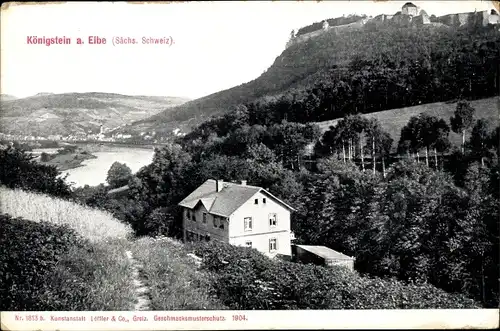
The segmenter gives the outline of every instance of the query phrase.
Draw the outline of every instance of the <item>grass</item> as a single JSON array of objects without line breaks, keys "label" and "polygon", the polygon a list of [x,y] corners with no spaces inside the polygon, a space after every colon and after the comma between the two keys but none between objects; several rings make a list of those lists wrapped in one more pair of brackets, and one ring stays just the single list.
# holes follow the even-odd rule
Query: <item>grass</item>
[{"label": "grass", "polygon": [[147,284],[150,288],[152,310],[202,310],[206,309],[211,310],[226,309],[210,291],[211,276],[207,273],[198,270],[193,261],[188,257],[183,244],[172,239],[167,238],[157,239],[144,237],[138,240],[133,245],[132,252],[134,256],[144,267],[144,276],[147,280]]},{"label": "grass", "polygon": [[44,221],[58,225],[66,225],[75,230],[78,234],[92,242],[102,242],[108,239],[125,239],[132,235],[132,230],[130,226],[121,222],[114,218],[111,214],[104,211],[97,210],[68,201],[53,198],[47,195],[32,193],[16,189],[8,189],[4,187],[0,187],[0,204],[2,213],[6,213],[14,217],[20,217],[34,221]]},{"label": "grass", "polygon": [[[16,218],[22,218],[41,225],[46,224],[70,228],[83,243],[62,252],[54,252],[50,250],[35,250],[27,261],[52,261],[57,255],[57,262],[49,270],[47,276],[40,276],[43,280],[42,290],[28,290],[18,298],[19,302],[36,299],[32,306],[38,307],[42,305],[46,310],[129,310],[133,308],[135,294],[132,285],[130,260],[125,256],[125,250],[129,248],[130,243],[128,239],[132,234],[131,228],[114,218],[108,213],[44,195],[0,187],[0,212]],[[31,264],[23,266],[24,259],[9,262],[8,270],[32,269]],[[36,236],[42,241],[53,240],[42,233]],[[0,284],[8,281],[6,273],[0,273]],[[16,244],[6,244],[5,251],[15,250]],[[31,279],[25,279],[24,283],[31,283]],[[0,224],[2,232],[6,225]]]},{"label": "grass", "polygon": [[[90,311],[131,310],[134,304],[133,299],[135,295],[131,286],[130,269],[130,263],[124,254],[124,248],[128,245],[128,241],[118,240],[97,244],[93,244],[89,250],[74,247],[67,252],[57,264],[51,274],[50,278],[58,291],[64,291],[65,295],[53,304],[52,310],[79,310]],[[75,300],[72,288],[75,283],[80,283],[82,295]],[[52,295],[49,290],[49,294],[41,295],[39,300],[47,302]]]},{"label": "grass", "polygon": [[[449,124],[450,118],[453,114],[456,108],[456,102],[451,103],[443,102],[433,103],[410,107],[393,109],[379,112],[361,115],[366,118],[375,118],[380,122],[382,126],[391,136],[394,140],[393,147],[397,146],[399,139],[401,130],[408,122],[412,116],[416,116],[421,113],[425,113],[442,118]],[[499,98],[496,97],[475,100],[470,102],[476,111],[475,118],[485,118],[490,120],[495,127],[499,122]],[[337,119],[317,123],[323,132],[327,131],[331,125],[335,126],[339,120]],[[461,142],[461,136],[453,132],[450,132],[450,141],[456,146],[460,146]]]}]

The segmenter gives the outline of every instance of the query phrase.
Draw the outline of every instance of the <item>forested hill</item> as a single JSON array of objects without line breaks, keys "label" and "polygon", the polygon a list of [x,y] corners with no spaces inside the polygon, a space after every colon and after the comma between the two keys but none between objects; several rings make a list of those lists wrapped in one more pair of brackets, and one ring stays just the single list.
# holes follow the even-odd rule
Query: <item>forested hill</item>
[{"label": "forested hill", "polygon": [[137,131],[155,130],[159,132],[179,127],[186,131],[213,115],[227,112],[236,105],[254,103],[279,117],[298,122],[315,122],[339,118],[348,113],[367,113],[459,98],[480,98],[494,95],[498,93],[500,34],[496,26],[454,29],[447,27],[423,26],[417,28],[389,26],[375,28],[366,26],[359,30],[343,31],[328,31],[317,37],[287,48],[266,72],[251,82],[189,102],[136,123],[130,128]]}]

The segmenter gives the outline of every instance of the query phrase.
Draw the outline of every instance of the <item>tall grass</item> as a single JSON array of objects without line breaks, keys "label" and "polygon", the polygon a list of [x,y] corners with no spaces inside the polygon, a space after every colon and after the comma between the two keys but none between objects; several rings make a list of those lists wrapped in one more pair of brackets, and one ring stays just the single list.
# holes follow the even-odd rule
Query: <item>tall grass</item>
[{"label": "tall grass", "polygon": [[227,309],[224,305],[222,305],[215,295],[211,293],[211,274],[198,270],[194,262],[187,255],[184,245],[174,240],[167,238],[160,240],[156,240],[153,238],[144,237],[135,242],[132,249],[134,256],[143,266],[143,272],[144,276],[147,280],[147,284],[150,288],[151,304],[151,310],[199,310],[206,309],[210,310]]},{"label": "tall grass", "polygon": [[113,217],[110,213],[94,209],[64,200],[54,198],[47,195],[27,192],[17,189],[9,189],[4,187],[0,187],[0,212],[8,214],[14,217],[20,217],[34,221],[44,221],[58,225],[66,225],[76,231],[78,234],[92,242],[100,242],[107,239],[123,239],[132,236],[132,230],[130,226],[121,222]]},{"label": "tall grass", "polygon": [[[41,273],[38,279],[43,279],[42,284],[31,286],[15,298],[17,303],[9,305],[10,310],[30,310],[40,306],[45,310],[128,310],[133,308],[135,294],[133,290],[130,262],[124,251],[129,248],[132,231],[130,227],[114,218],[108,213],[45,195],[0,187],[0,213],[8,214],[12,217],[25,219],[40,224],[49,224],[68,228],[83,240],[82,244],[60,252],[33,249],[26,252],[30,258],[25,261],[12,261],[1,267],[7,272],[0,272],[0,283],[4,286],[9,280],[7,275],[10,270],[15,273],[21,270],[30,270],[35,267],[30,261],[52,261],[57,255],[57,262],[42,277]],[[13,240],[5,241],[1,248],[7,252],[15,250],[17,245],[24,245]],[[22,273],[17,277],[17,282],[31,284],[32,280]],[[8,237],[24,237],[16,232],[24,230],[14,228]],[[53,240],[44,234],[35,234],[42,241]],[[7,224],[0,223],[0,232],[7,230]],[[29,306],[22,303],[27,301],[32,301]],[[35,226],[31,231],[38,231]],[[36,242],[34,247],[38,247]]]}]

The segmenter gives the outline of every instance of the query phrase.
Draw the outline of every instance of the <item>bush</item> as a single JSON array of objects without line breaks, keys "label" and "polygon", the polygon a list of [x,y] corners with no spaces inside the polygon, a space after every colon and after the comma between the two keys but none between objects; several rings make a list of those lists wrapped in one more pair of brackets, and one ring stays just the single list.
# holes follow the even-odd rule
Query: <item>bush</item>
[{"label": "bush", "polygon": [[215,278],[213,286],[220,300],[231,309],[249,310],[254,309],[404,309],[427,308],[479,308],[475,302],[460,295],[449,294],[428,284],[408,284],[394,280],[363,277],[356,273],[343,268],[329,268],[270,259],[255,250],[216,242],[188,244],[187,248],[203,258],[202,269],[212,272]]},{"label": "bush", "polygon": [[0,305],[1,311],[85,310],[125,310],[131,307],[128,265],[120,264],[119,259],[103,247],[92,245],[87,241],[77,236],[73,230],[65,226],[57,226],[45,223],[32,222],[21,218],[13,218],[5,214],[0,216],[0,250],[6,254],[0,254],[0,295],[2,299]]},{"label": "bush", "polygon": [[72,230],[62,227],[57,227],[46,224],[32,222],[19,218],[12,218],[6,215],[0,215],[1,238],[0,243],[1,251],[5,253],[0,255],[0,276],[2,280],[1,284],[2,310],[43,310],[47,307],[45,303],[39,301],[40,295],[48,290],[46,283],[51,280],[48,276],[55,267],[63,254],[69,251],[70,247],[82,245]]},{"label": "bush", "polygon": [[169,208],[164,207],[155,209],[146,219],[144,223],[144,230],[150,235],[156,236],[159,235],[171,235],[173,231],[172,227],[174,226],[174,215]]},{"label": "bush", "polygon": [[10,188],[17,188],[49,194],[55,196],[67,198],[71,196],[71,192],[70,188],[65,182],[64,178],[57,177],[61,174],[55,166],[42,165],[33,160],[34,156],[27,154],[23,151],[12,147],[8,147],[0,150],[0,184],[4,185]]},{"label": "bush", "polygon": [[40,161],[43,162],[47,162],[51,160],[53,158],[52,155],[49,154],[45,152],[42,152],[40,156]]}]

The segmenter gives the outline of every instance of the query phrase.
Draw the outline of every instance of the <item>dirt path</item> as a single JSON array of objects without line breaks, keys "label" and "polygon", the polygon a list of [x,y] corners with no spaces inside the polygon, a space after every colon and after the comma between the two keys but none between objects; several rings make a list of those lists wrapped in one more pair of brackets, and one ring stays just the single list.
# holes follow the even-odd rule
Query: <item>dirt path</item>
[{"label": "dirt path", "polygon": [[151,301],[149,295],[149,290],[148,286],[144,284],[143,278],[141,275],[141,271],[143,270],[143,266],[134,258],[131,251],[127,249],[126,253],[127,257],[131,263],[132,267],[132,279],[134,290],[136,294],[137,302],[134,307],[134,311],[142,311],[151,310],[150,305]]}]

